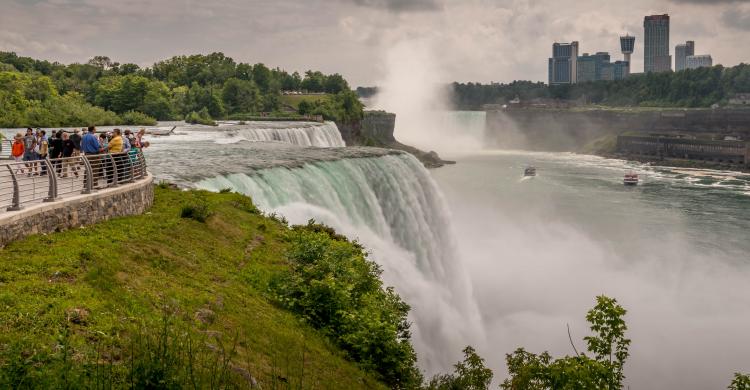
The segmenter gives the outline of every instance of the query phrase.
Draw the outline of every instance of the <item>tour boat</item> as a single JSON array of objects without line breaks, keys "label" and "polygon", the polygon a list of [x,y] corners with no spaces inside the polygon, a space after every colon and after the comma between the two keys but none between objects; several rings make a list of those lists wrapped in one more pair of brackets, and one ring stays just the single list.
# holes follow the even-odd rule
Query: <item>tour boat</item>
[{"label": "tour boat", "polygon": [[525,168],[524,172],[524,176],[536,176],[536,168],[532,166]]},{"label": "tour boat", "polygon": [[639,182],[639,178],[638,174],[634,173],[629,173],[624,175],[623,183],[626,185],[637,185]]}]

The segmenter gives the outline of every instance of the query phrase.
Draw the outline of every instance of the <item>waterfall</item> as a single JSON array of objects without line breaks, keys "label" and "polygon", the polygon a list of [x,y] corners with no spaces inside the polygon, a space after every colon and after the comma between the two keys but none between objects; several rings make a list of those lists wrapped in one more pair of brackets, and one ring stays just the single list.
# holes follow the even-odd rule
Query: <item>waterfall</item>
[{"label": "waterfall", "polygon": [[383,267],[385,283],[395,286],[399,293],[412,307],[413,339],[422,366],[429,373],[447,370],[460,354],[460,350],[469,342],[480,343],[484,340],[479,316],[468,279],[456,251],[450,219],[443,197],[425,168],[410,154],[385,156],[310,163],[296,169],[276,168],[261,170],[251,174],[233,174],[201,180],[197,187],[215,191],[228,187],[249,195],[261,209],[282,214],[292,223],[302,224],[311,218],[331,226],[353,239],[357,239],[371,251],[371,258]]},{"label": "waterfall", "polygon": [[308,124],[300,125],[270,126],[266,127],[241,127],[236,130],[233,137],[219,141],[226,143],[238,142],[242,140],[253,141],[274,141],[287,143],[302,146],[331,147],[341,147],[346,146],[336,125],[334,122],[327,121],[322,124],[318,124],[312,125]]}]

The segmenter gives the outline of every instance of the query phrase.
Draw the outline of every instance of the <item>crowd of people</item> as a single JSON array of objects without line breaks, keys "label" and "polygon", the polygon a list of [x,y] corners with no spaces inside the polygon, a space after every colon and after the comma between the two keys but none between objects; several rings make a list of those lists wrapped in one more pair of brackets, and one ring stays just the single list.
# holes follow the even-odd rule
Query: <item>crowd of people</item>
[{"label": "crowd of people", "polygon": [[69,173],[78,177],[80,169],[80,160],[72,158],[81,155],[91,156],[89,160],[98,170],[108,172],[107,176],[111,176],[111,170],[108,166],[112,160],[103,159],[101,155],[117,155],[117,159],[129,156],[131,160],[141,149],[149,146],[148,142],[144,140],[145,128],[135,133],[130,130],[115,129],[110,132],[98,134],[94,125],[80,130],[76,129],[70,132],[61,129],[48,136],[46,130],[27,128],[25,135],[19,132],[15,136],[12,144],[11,155],[16,162],[23,163],[19,168],[17,173],[25,173],[30,176],[35,175],[47,175],[48,165],[43,161],[49,159],[58,176],[67,178]]}]

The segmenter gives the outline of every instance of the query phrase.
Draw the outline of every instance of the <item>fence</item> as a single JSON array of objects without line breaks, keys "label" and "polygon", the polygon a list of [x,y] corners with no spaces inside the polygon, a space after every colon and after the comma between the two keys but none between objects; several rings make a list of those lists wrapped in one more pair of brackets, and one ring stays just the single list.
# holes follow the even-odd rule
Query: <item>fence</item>
[{"label": "fence", "polygon": [[[133,151],[128,153],[85,155],[63,158],[18,162],[0,163],[0,210],[16,211],[31,203],[55,201],[66,195],[76,194],[89,194],[101,189],[113,187],[143,179],[147,176],[145,159],[141,151]],[[3,146],[3,155],[6,153]]]},{"label": "fence", "polygon": [[1,140],[0,141],[0,160],[9,159],[11,158],[12,141],[7,139],[3,139]]}]

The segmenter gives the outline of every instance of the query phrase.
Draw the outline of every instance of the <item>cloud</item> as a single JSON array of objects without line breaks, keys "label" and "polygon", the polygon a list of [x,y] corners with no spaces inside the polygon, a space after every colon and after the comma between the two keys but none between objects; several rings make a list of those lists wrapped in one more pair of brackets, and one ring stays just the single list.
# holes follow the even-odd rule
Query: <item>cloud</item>
[{"label": "cloud", "polygon": [[742,31],[750,31],[750,7],[736,7],[726,11],[722,15],[722,21],[728,26],[734,29]]},{"label": "cloud", "polygon": [[385,9],[392,12],[429,11],[434,11],[442,8],[442,4],[437,0],[350,0],[356,5],[380,9]]}]

